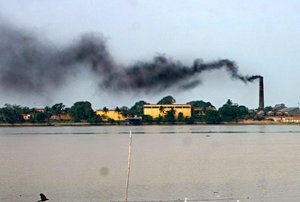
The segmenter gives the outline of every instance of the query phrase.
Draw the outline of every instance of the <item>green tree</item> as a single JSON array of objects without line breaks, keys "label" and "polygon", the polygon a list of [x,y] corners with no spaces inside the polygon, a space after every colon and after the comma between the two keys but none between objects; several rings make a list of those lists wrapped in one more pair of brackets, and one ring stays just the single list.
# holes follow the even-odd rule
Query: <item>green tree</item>
[{"label": "green tree", "polygon": [[159,108],[160,114],[164,114],[165,110],[163,106],[160,106]]},{"label": "green tree", "polygon": [[1,107],[0,109],[0,120],[1,124],[3,122],[5,122],[4,119],[3,109]]},{"label": "green tree", "polygon": [[25,106],[26,107],[21,107],[20,105],[20,111],[17,113],[24,114],[29,114],[31,112],[30,108]]},{"label": "green tree", "polygon": [[266,106],[264,109],[265,112],[272,111],[273,109],[274,108],[270,106]]},{"label": "green tree", "polygon": [[22,115],[23,114],[29,114],[31,111],[31,109],[27,107],[25,107],[18,105],[5,104],[4,107],[4,109],[11,109],[13,110],[17,113]]},{"label": "green tree", "polygon": [[236,121],[236,122],[240,119],[244,117],[244,116],[249,114],[248,109],[244,106],[240,106],[236,104],[233,104],[231,100],[228,100],[219,110],[219,112],[221,116],[222,120],[227,122]]},{"label": "green tree", "polygon": [[46,106],[44,109],[44,113],[46,117],[46,121],[49,125],[50,123],[50,117],[53,115],[52,110],[49,106]]},{"label": "green tree", "polygon": [[40,112],[36,112],[34,115],[34,119],[36,123],[45,123],[47,118],[45,114],[46,113]]},{"label": "green tree", "polygon": [[173,97],[169,95],[169,96],[164,97],[156,104],[174,104],[176,101]]},{"label": "green tree", "polygon": [[65,105],[62,103],[56,103],[58,104],[54,104],[51,108],[51,111],[53,115],[59,115],[63,113],[64,111]]},{"label": "green tree", "polygon": [[118,122],[120,119],[120,113],[121,111],[119,107],[116,107],[114,111],[118,114]]},{"label": "green tree", "polygon": [[29,121],[31,123],[44,123],[48,121],[49,124],[49,120],[47,119],[47,115],[43,112],[36,112],[30,116]]},{"label": "green tree", "polygon": [[152,116],[148,115],[142,115],[142,121],[146,123],[152,123],[153,121],[153,120]]},{"label": "green tree", "polygon": [[172,107],[171,109],[167,111],[164,117],[164,121],[170,123],[175,123],[175,111]]},{"label": "green tree", "polygon": [[96,115],[94,112],[93,116],[87,119],[87,122],[91,124],[97,124],[102,122],[102,119],[100,115]]},{"label": "green tree", "polygon": [[108,118],[108,122],[112,124],[115,123],[115,120],[110,118]]},{"label": "green tree", "polygon": [[70,107],[66,107],[64,110],[65,113],[67,114],[71,114],[71,108]]},{"label": "green tree", "polygon": [[195,101],[191,101],[186,104],[191,104],[191,105],[194,109],[195,107],[200,108],[214,107],[210,102],[206,102],[201,100],[197,100]]},{"label": "green tree", "polygon": [[178,115],[178,119],[177,117],[178,122],[183,122],[184,121],[184,117],[182,112],[179,112]]},{"label": "green tree", "polygon": [[260,121],[265,120],[265,117],[261,116],[256,116],[255,115],[254,120]]},{"label": "green tree", "polygon": [[185,117],[184,120],[185,123],[188,124],[193,124],[195,121],[196,120],[192,117]]},{"label": "green tree", "polygon": [[86,120],[93,117],[94,116],[94,112],[91,106],[91,103],[87,101],[80,101],[75,103],[74,103],[70,110],[71,112],[71,114],[75,122],[79,122],[83,120]]},{"label": "green tree", "polygon": [[234,109],[234,107],[231,100],[227,100],[227,101],[220,109],[219,107],[219,112],[222,118],[222,120],[226,121],[227,122],[233,121],[235,119],[235,115],[236,113]]},{"label": "green tree", "polygon": [[36,123],[36,121],[33,115],[32,114],[29,118],[29,122],[32,123]]},{"label": "green tree", "polygon": [[137,102],[130,108],[130,115],[132,116],[136,115],[140,116],[143,115],[143,106],[146,104],[150,104],[142,100],[141,100]]},{"label": "green tree", "polygon": [[129,110],[129,108],[125,106],[123,106],[120,108],[120,112],[124,117],[128,117],[130,113]]},{"label": "green tree", "polygon": [[105,113],[106,113],[110,110],[106,107],[103,107],[104,114]]},{"label": "green tree", "polygon": [[160,115],[158,117],[153,120],[157,123],[158,123],[158,124],[162,122],[164,118]]},{"label": "green tree", "polygon": [[116,107],[115,110],[116,113],[117,111],[118,115],[121,111],[119,107]]},{"label": "green tree", "polygon": [[22,112],[22,108],[20,106],[14,105],[5,104],[5,107],[1,109],[1,114],[0,116],[2,121],[8,123],[12,124],[17,123],[21,123],[25,120],[23,120]]},{"label": "green tree", "polygon": [[221,123],[221,118],[219,112],[214,110],[207,110],[204,118],[205,122],[209,124],[216,124]]},{"label": "green tree", "polygon": [[102,120],[105,119],[109,118],[107,116],[107,112],[110,110],[106,107],[102,107],[104,108],[102,109],[104,113],[101,117]]},{"label": "green tree", "polygon": [[237,118],[243,118],[247,115],[249,114],[249,109],[246,107],[242,105],[238,106],[238,111]]}]

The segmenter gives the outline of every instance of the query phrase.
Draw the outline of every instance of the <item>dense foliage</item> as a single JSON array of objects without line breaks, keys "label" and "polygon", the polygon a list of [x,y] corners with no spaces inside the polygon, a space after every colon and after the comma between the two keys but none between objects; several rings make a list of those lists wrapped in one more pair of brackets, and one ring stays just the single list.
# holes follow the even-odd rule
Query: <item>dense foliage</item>
[{"label": "dense foliage", "polygon": [[169,95],[169,96],[164,97],[156,104],[174,104],[176,101],[173,97]]},{"label": "dense foliage", "polygon": [[[244,106],[232,103],[229,99],[224,105],[217,110],[210,102],[206,102],[201,100],[191,101],[187,103],[192,105],[192,117],[185,117],[181,111],[177,116],[175,116],[176,112],[173,107],[165,112],[166,108],[162,107],[159,109],[161,113],[158,117],[154,118],[148,115],[143,115],[143,108],[144,104],[149,104],[145,101],[141,100],[134,104],[131,108],[124,106],[115,108],[114,111],[126,117],[141,117],[143,123],[153,124],[165,123],[171,124],[177,122],[181,123],[192,124],[196,122],[201,122],[211,124],[218,124],[224,122],[237,122],[242,119],[246,119],[252,116],[249,112],[248,108]],[[57,103],[50,107],[48,106],[42,109],[29,108],[16,105],[5,104],[4,107],[0,108],[0,123],[6,123],[13,124],[26,122],[33,123],[38,123],[51,124],[51,122],[60,122],[64,121],[79,122],[86,122],[92,124],[98,124],[103,122],[102,117],[96,114],[92,107],[91,103],[87,101],[80,101],[75,103],[69,108],[62,103]],[[175,103],[175,99],[171,96],[166,96],[157,103],[162,104],[171,104]],[[107,119],[106,121],[112,124],[121,122],[112,119]],[[107,112],[109,109],[104,106],[103,111]],[[271,107],[266,107],[265,111],[271,109]]]},{"label": "dense foliage", "polygon": [[92,122],[97,121],[97,119],[96,115],[91,106],[91,103],[86,101],[82,101],[74,103],[70,110],[72,116],[74,121],[76,122],[85,121],[83,120],[88,120]]},{"label": "dense foliage", "polygon": [[221,123],[222,120],[220,115],[218,111],[213,110],[210,110],[206,111],[206,113],[204,117],[204,121],[209,124],[216,124]]},{"label": "dense foliage", "polygon": [[22,107],[17,105],[12,105],[6,104],[5,107],[1,108],[0,111],[0,121],[12,124],[16,123],[20,123],[24,122],[22,115],[23,112],[27,111],[27,108]]},{"label": "dense foliage", "polygon": [[249,113],[248,111],[250,111],[244,106],[240,106],[237,104],[233,104],[231,100],[228,100],[219,110],[220,115],[223,121],[227,122],[231,122],[233,121],[237,122]]},{"label": "dense foliage", "polygon": [[136,115],[138,116],[142,116],[143,114],[143,108],[144,104],[150,104],[145,101],[141,100],[137,102],[130,108],[129,114],[132,116]]},{"label": "dense foliage", "polygon": [[198,101],[193,101],[187,102],[187,104],[191,104],[193,108],[197,107],[198,108],[213,107],[213,106],[210,102],[206,102],[201,100],[196,100]]}]

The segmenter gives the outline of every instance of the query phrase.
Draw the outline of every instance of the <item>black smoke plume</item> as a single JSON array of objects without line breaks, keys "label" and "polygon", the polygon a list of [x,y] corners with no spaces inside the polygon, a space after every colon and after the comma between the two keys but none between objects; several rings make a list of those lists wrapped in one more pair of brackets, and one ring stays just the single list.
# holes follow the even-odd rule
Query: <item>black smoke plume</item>
[{"label": "black smoke plume", "polygon": [[258,75],[252,75],[254,76],[249,76],[247,77],[247,81],[251,82],[257,79],[264,78],[262,76]]},{"label": "black smoke plume", "polygon": [[120,65],[115,62],[107,49],[104,38],[91,35],[87,35],[83,36],[75,43],[67,47],[61,48],[57,48],[42,40],[33,34],[6,24],[0,24],[0,83],[2,88],[6,90],[13,91],[31,93],[39,93],[49,88],[56,88],[62,86],[69,75],[79,70],[79,68],[87,68],[86,71],[92,71],[96,77],[99,84],[103,89],[117,91],[125,90],[137,92],[146,91],[159,91],[171,88],[178,88],[180,89],[193,88],[201,82],[196,76],[206,71],[210,71],[218,69],[225,68],[231,77],[245,82],[252,81],[261,76],[243,76],[238,72],[238,68],[234,62],[227,59],[206,63],[201,60],[197,59],[192,66],[188,66],[184,65],[178,61],[175,61],[164,56],[155,56],[152,61],[147,62],[141,61],[129,66]]}]

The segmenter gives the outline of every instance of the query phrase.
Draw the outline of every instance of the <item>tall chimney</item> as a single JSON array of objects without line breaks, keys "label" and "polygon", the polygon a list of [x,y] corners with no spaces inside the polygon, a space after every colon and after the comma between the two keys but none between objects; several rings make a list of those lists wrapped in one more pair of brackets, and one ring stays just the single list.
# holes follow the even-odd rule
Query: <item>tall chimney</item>
[{"label": "tall chimney", "polygon": [[259,78],[259,109],[263,109],[264,107],[264,87],[263,78],[261,75]]}]

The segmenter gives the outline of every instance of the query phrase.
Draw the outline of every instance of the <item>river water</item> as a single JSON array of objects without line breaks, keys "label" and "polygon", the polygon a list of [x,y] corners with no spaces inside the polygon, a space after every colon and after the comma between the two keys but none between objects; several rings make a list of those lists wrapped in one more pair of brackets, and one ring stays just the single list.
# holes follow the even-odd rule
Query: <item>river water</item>
[{"label": "river water", "polygon": [[124,200],[125,185],[127,170],[129,132],[130,128],[133,134],[132,151],[132,160],[129,187],[129,201],[169,201],[187,198],[191,201],[253,201],[280,202],[284,201],[295,202],[300,202],[300,126],[285,125],[281,126],[179,126],[121,126],[77,127],[18,127],[0,128],[0,202],[31,202],[39,200],[39,194],[44,193],[51,201],[60,202],[73,202],[120,201]]}]

